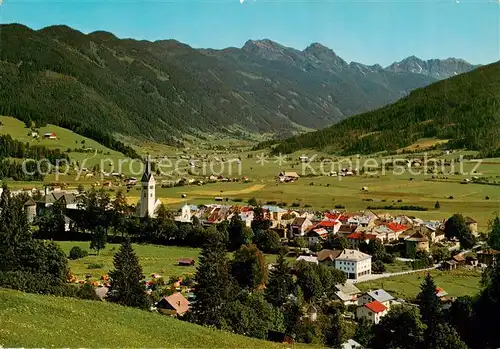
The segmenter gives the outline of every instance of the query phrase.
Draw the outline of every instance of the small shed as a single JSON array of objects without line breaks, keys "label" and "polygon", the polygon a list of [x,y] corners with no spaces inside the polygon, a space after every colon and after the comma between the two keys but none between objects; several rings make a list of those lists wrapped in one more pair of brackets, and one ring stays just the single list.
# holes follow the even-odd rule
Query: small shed
[{"label": "small shed", "polygon": [[195,260],[190,258],[185,258],[178,260],[178,265],[181,266],[194,266],[195,264]]}]

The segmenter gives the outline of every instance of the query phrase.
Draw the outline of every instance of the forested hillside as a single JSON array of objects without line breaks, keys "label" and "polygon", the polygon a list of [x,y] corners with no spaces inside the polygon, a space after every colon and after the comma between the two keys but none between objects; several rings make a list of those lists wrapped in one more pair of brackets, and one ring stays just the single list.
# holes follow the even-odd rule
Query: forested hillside
[{"label": "forested hillside", "polygon": [[387,150],[395,150],[409,145],[423,137],[434,137],[450,140],[449,147],[461,147],[482,151],[483,155],[492,156],[500,155],[500,63],[495,63],[475,70],[431,85],[414,91],[408,96],[393,104],[374,111],[352,117],[325,129],[284,140],[274,148],[275,152],[288,153],[306,148],[321,149],[333,151],[342,151],[346,154],[371,153]]},{"label": "forested hillside", "polygon": [[68,128],[131,156],[131,151],[115,141],[117,135],[176,144],[186,134],[220,133],[242,138],[250,133],[267,132],[279,136],[292,135],[304,127],[313,128],[325,127],[348,116],[371,110],[394,101],[415,89],[436,81],[431,77],[416,73],[387,71],[378,66],[367,66],[357,63],[347,64],[331,50],[315,43],[303,51],[288,48],[268,40],[250,41],[242,48],[230,48],[223,50],[197,50],[173,40],[151,42],[128,39],[119,39],[107,32],[94,32],[87,35],[65,26],[54,26],[35,31],[18,24],[0,25],[1,40],[0,53],[0,115],[14,116],[29,124],[33,121],[40,125],[51,123]]}]

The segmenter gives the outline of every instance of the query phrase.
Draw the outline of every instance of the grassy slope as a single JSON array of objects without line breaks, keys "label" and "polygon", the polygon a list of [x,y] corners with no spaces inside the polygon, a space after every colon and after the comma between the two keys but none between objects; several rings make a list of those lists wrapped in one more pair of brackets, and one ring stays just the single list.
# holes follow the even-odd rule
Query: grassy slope
[{"label": "grassy slope", "polygon": [[[140,261],[145,277],[157,272],[165,277],[177,276],[195,273],[196,267],[179,267],[176,261],[182,258],[193,258],[196,262],[199,256],[200,250],[195,248],[168,246],[134,244],[134,249]],[[113,268],[113,256],[119,248],[120,244],[108,244],[104,250],[100,252],[99,256],[93,254],[81,259],[70,262],[70,269],[78,278],[84,278],[86,273],[90,273],[93,279],[99,279],[102,274],[106,273]],[[62,241],[58,243],[67,254],[73,246],[78,246],[89,251],[89,242]],[[97,269],[88,269],[88,264],[102,264],[102,267]],[[276,255],[266,255],[267,262],[274,262],[276,259]]]},{"label": "grassy slope", "polygon": [[[4,125],[0,127],[0,134],[9,134],[12,138],[23,142],[28,143],[32,146],[43,146],[54,149],[58,148],[65,152],[68,149],[82,148],[83,144],[80,142],[84,141],[85,148],[86,146],[103,153],[95,155],[93,152],[85,153],[73,152],[69,153],[70,159],[77,161],[83,166],[90,168],[99,163],[104,158],[117,159],[124,158],[123,154],[108,148],[89,138],[82,136],[64,128],[49,124],[39,129],[39,133],[41,137],[39,140],[35,140],[31,137],[29,129],[25,127],[24,123],[12,117],[0,116],[0,121]],[[43,139],[43,133],[53,132],[57,135],[58,139],[54,140],[47,139]],[[84,159],[88,159],[84,164]]]},{"label": "grassy slope", "polygon": [[107,303],[22,293],[15,291],[0,289],[0,346],[14,347],[124,347],[215,348],[278,348],[282,345],[231,334],[191,324],[157,314]]},{"label": "grassy slope", "polygon": [[[430,271],[437,286],[445,289],[450,295],[455,297],[467,295],[474,296],[478,294],[481,276],[480,272],[463,270],[459,269],[451,272],[435,271]],[[394,296],[406,299],[414,299],[420,291],[420,286],[426,274],[425,272],[417,273],[376,280],[357,284],[358,288],[363,291],[374,289],[383,288]]]}]

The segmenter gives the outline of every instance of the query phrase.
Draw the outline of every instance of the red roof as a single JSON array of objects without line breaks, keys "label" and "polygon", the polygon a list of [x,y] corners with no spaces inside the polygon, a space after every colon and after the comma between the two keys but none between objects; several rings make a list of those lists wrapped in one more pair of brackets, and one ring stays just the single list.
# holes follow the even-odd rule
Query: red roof
[{"label": "red roof", "polygon": [[336,221],[334,220],[338,220],[341,216],[341,214],[337,213],[332,213],[326,212],[324,216],[326,219]]},{"label": "red roof", "polygon": [[345,238],[349,239],[360,240],[366,240],[366,239],[370,240],[374,240],[377,238],[376,235],[370,234],[365,234],[361,232],[355,232],[350,234]]},{"label": "red roof", "polygon": [[339,224],[341,224],[340,222],[330,221],[321,221],[315,226],[320,227],[333,227]]},{"label": "red roof", "polygon": [[409,227],[405,225],[399,224],[395,222],[391,222],[391,223],[386,224],[387,228],[395,232],[401,232],[406,230],[410,228]]},{"label": "red roof", "polygon": [[375,300],[369,303],[365,304],[365,308],[366,306],[367,308],[375,313],[383,312],[383,311],[387,310],[387,307],[385,306],[380,302]]}]

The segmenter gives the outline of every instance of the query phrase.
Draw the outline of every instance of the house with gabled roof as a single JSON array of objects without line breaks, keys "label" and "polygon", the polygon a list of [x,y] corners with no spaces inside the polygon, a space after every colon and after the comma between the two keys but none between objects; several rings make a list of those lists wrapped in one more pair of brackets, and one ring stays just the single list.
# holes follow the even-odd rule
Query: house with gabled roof
[{"label": "house with gabled roof", "polygon": [[363,319],[370,323],[374,325],[378,324],[383,317],[389,312],[389,308],[382,303],[376,300],[373,301],[360,306],[356,310],[356,318],[359,320]]},{"label": "house with gabled roof", "polygon": [[380,302],[382,304],[389,309],[391,309],[390,308],[394,301],[394,297],[384,290],[382,289],[379,289],[375,290],[369,291],[364,294],[358,298],[358,304],[360,305],[364,305],[371,302],[376,301]]},{"label": "house with gabled roof", "polygon": [[335,288],[334,295],[336,299],[342,302],[345,306],[352,305],[358,305],[358,297],[362,292],[352,283],[346,283],[344,284],[337,284],[333,287]]},{"label": "house with gabled roof", "polygon": [[313,224],[309,218],[305,217],[296,217],[293,221],[290,226],[290,232],[292,235],[299,236],[303,236],[308,229],[309,228],[313,226]]},{"label": "house with gabled roof", "polygon": [[190,308],[190,303],[179,291],[169,296],[165,296],[158,302],[157,302],[155,306],[158,312],[168,315],[179,317],[184,315]]}]

